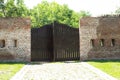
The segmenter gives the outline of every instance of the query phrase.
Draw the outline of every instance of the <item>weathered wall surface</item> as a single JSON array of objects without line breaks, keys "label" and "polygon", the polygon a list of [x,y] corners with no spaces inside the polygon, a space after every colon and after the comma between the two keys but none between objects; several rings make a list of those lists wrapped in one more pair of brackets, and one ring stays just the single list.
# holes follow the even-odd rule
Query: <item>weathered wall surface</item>
[{"label": "weathered wall surface", "polygon": [[5,41],[5,45],[4,47],[0,47],[0,61],[30,61],[31,47],[31,35],[30,31],[31,33],[30,24],[30,19],[24,18],[0,18],[0,40],[4,40]]},{"label": "weathered wall surface", "polygon": [[[80,58],[81,60],[96,59],[120,59],[120,17],[97,17],[99,18],[93,17],[87,17],[80,20],[80,22],[81,27],[80,28],[80,52],[81,58]],[[101,39],[105,40],[103,42],[104,46],[101,46]],[[94,40],[94,46],[91,44],[91,40]],[[112,44],[112,39],[114,39],[114,46],[110,44]]]}]

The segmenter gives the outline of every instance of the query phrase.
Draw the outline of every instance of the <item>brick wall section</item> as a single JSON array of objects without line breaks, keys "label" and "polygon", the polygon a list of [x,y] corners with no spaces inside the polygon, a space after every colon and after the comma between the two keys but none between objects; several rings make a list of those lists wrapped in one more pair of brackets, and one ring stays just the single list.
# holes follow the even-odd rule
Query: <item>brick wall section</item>
[{"label": "brick wall section", "polygon": [[[119,59],[120,57],[120,17],[85,17],[80,20],[80,31],[79,29],[80,35],[80,56],[81,54],[80,58],[81,60],[96,59]],[[100,40],[103,39],[104,39],[104,47],[100,46]],[[115,41],[115,46],[111,46],[111,40],[114,39]],[[95,40],[94,41],[94,48],[91,43],[91,39]]]},{"label": "brick wall section", "polygon": [[[28,18],[0,18],[0,40],[5,40],[5,47],[1,48],[0,49],[0,61],[23,61],[27,62],[25,61],[30,61],[30,55],[31,57],[30,53],[31,53],[30,47],[31,49],[31,44],[29,43],[31,43],[30,26],[30,19]],[[15,41],[13,40],[17,40],[16,44],[17,46],[18,47],[14,47]]]}]

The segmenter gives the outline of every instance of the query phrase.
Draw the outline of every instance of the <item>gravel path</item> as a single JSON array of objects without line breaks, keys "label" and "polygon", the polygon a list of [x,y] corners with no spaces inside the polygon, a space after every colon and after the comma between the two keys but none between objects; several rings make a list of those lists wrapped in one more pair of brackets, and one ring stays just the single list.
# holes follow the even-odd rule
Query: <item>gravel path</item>
[{"label": "gravel path", "polygon": [[25,69],[26,71],[26,72],[21,80],[107,80],[105,79],[102,77],[101,77],[95,73],[91,70],[80,63],[61,63],[57,62],[55,63],[51,63],[37,64],[27,65],[30,66]]},{"label": "gravel path", "polygon": [[35,64],[36,63],[32,64],[28,64],[23,67],[17,74],[10,79],[11,80],[118,80],[109,75],[94,67],[90,65],[85,62],[79,62],[75,63],[71,62],[62,63],[64,62],[48,63],[38,63],[38,62]]}]

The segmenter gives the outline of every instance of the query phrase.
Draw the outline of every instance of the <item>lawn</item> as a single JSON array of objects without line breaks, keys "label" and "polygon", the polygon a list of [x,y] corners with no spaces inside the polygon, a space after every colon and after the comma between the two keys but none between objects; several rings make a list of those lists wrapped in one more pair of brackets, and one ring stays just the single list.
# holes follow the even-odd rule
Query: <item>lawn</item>
[{"label": "lawn", "polygon": [[14,77],[15,73],[19,71],[24,65],[24,63],[2,63],[4,62],[0,63],[0,80],[9,80],[13,75]]},{"label": "lawn", "polygon": [[118,79],[119,80],[120,80],[120,60],[96,60],[94,61],[88,61],[88,63],[98,68],[112,76]]}]

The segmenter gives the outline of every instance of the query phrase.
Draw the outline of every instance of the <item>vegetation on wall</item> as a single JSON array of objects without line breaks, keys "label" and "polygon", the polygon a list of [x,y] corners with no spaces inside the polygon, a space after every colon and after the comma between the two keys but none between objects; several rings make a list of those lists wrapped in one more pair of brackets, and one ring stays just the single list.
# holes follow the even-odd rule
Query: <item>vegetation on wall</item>
[{"label": "vegetation on wall", "polygon": [[79,26],[79,19],[82,17],[86,16],[90,16],[90,13],[85,11],[76,12],[70,9],[66,4],[62,5],[59,4],[55,2],[52,2],[50,3],[46,1],[42,1],[41,3],[37,5],[32,9],[28,9],[24,3],[24,0],[7,0],[5,3],[5,0],[0,0],[0,17],[28,17],[28,15],[31,19],[32,21],[32,25],[33,29],[35,27],[39,27],[53,22],[54,21],[60,22],[61,23],[66,24],[70,26],[72,26],[76,28],[80,27]]}]

